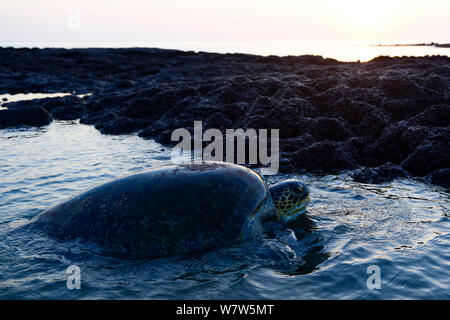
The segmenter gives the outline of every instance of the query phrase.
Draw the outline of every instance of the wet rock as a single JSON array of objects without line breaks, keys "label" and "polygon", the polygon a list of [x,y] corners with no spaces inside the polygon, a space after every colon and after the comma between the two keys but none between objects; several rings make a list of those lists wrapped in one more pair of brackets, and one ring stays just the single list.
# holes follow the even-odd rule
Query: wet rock
[{"label": "wet rock", "polygon": [[394,99],[390,100],[386,99],[381,105],[381,106],[386,112],[394,121],[398,121],[410,118],[422,112],[427,108],[427,104],[421,101],[421,99],[415,100],[402,98],[404,99]]},{"label": "wet rock", "polygon": [[406,97],[411,98],[420,98],[424,93],[422,88],[418,86],[414,79],[411,79],[410,73],[406,71],[390,70],[380,77],[378,85],[384,96],[391,99],[401,99]]},{"label": "wet rock", "polygon": [[49,124],[52,120],[51,116],[44,108],[40,107],[24,107],[20,109],[14,109],[0,110],[0,129],[6,128],[24,126],[43,126]]},{"label": "wet rock", "polygon": [[422,144],[415,149],[403,162],[402,160],[401,166],[413,174],[421,176],[433,171],[443,168],[447,168],[450,161],[450,148],[448,140],[446,141],[427,141]]},{"label": "wet rock", "polygon": [[40,105],[46,109],[47,110],[51,112],[53,109],[61,107],[68,107],[78,105],[80,105],[84,103],[83,99],[75,95],[71,95],[67,96],[51,98],[47,98],[43,99],[43,101],[30,100],[30,102],[34,102],[34,105]]},{"label": "wet rock", "polygon": [[352,135],[351,131],[346,128],[343,122],[335,118],[327,118],[322,117],[314,119],[310,126],[308,129],[308,133],[309,133],[318,141],[324,141],[328,140],[333,141],[342,141]]},{"label": "wet rock", "polygon": [[294,164],[299,170],[312,171],[329,172],[334,173],[340,170],[347,169],[352,169],[356,167],[357,163],[353,156],[355,152],[352,147],[344,143],[340,142],[323,141],[314,143],[311,145],[301,149],[294,154],[293,157]]},{"label": "wet rock", "polygon": [[135,119],[131,119],[123,117],[116,117],[114,119],[97,124],[96,127],[99,131],[105,134],[112,134],[114,135],[131,133],[148,126],[149,122],[144,120],[136,121]]},{"label": "wet rock", "polygon": [[396,176],[414,175],[429,177],[430,181],[442,182],[450,165],[448,144],[450,119],[450,58],[441,56],[423,57],[378,57],[366,63],[343,63],[318,56],[281,57],[273,56],[266,57],[240,54],[197,53],[168,50],[136,48],[124,49],[22,49],[0,48],[0,93],[59,92],[92,93],[89,97],[81,99],[74,95],[63,97],[2,104],[10,110],[0,114],[2,126],[31,125],[47,124],[52,119],[81,119],[81,123],[92,124],[103,133],[116,134],[136,132],[142,137],[169,145],[175,145],[170,139],[174,129],[181,128],[192,130],[194,120],[203,120],[203,129],[217,128],[223,131],[229,128],[280,129],[280,172],[316,171],[326,173],[365,167],[354,176],[362,181],[386,181]]},{"label": "wet rock", "polygon": [[401,177],[408,177],[409,173],[399,166],[388,162],[378,167],[372,168],[367,167],[358,169],[354,171],[351,175],[354,181],[365,183],[380,183],[389,182],[396,178]]},{"label": "wet rock", "polygon": [[173,130],[154,130],[153,127],[149,127],[139,132],[139,136],[144,138],[153,139],[163,144],[170,146],[174,146],[178,143],[175,141],[174,143],[171,139],[172,134]]},{"label": "wet rock", "polygon": [[76,105],[72,106],[63,106],[52,109],[51,114],[54,118],[61,120],[73,120],[78,119],[83,115],[85,111],[85,107],[79,105]]},{"label": "wet rock", "polygon": [[439,169],[434,171],[426,176],[427,180],[432,183],[438,185],[442,186],[448,189],[450,188],[450,168],[445,168],[443,169]]},{"label": "wet rock", "polygon": [[364,117],[362,121],[355,125],[355,130],[359,136],[366,137],[373,141],[379,137],[383,131],[391,121],[388,115],[384,114],[380,109],[375,109],[368,112]]},{"label": "wet rock", "polygon": [[435,105],[429,107],[421,113],[408,120],[409,125],[419,125],[429,127],[447,127],[450,123],[450,104],[441,104]]}]

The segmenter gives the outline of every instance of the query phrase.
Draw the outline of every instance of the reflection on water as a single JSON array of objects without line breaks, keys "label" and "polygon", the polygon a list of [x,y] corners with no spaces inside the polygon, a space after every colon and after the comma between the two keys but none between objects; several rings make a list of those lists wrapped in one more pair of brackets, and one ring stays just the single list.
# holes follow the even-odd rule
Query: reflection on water
[{"label": "reflection on water", "polygon": [[[448,194],[442,189],[413,180],[398,180],[390,184],[374,185],[353,182],[345,175],[319,177],[308,175],[298,177],[311,185],[311,202],[307,215],[273,238],[269,236],[257,245],[248,243],[213,251],[146,261],[127,261],[99,255],[94,245],[80,241],[62,242],[37,234],[18,232],[14,229],[45,209],[89,187],[123,175],[159,165],[169,163],[170,150],[152,141],[145,141],[134,135],[110,136],[102,135],[92,127],[73,122],[55,122],[44,128],[0,130],[0,298],[113,298],[170,298],[301,299],[433,298],[450,299],[449,211],[450,205]],[[81,290],[67,290],[67,267],[76,264],[81,268]],[[381,271],[381,290],[371,290],[366,287],[367,269],[371,265],[378,265]],[[292,176],[291,175],[279,175],[268,179],[269,184]]]},{"label": "reflection on water", "polygon": [[[7,103],[13,102],[30,100],[37,99],[49,98],[62,97],[67,96],[73,94],[71,93],[25,93],[27,94],[21,93],[17,93],[19,94],[0,94],[0,110],[4,109],[8,109],[4,106],[1,106]],[[91,94],[79,94],[78,97],[82,98],[82,97],[90,95]]]}]

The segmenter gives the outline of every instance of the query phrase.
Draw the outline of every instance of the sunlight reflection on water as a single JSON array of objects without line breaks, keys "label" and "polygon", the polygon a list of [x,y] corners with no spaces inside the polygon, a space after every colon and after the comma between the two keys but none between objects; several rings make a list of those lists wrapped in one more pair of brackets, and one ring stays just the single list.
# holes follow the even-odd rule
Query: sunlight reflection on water
[{"label": "sunlight reflection on water", "polygon": [[389,56],[401,56],[450,55],[450,48],[430,46],[377,46],[380,44],[386,45],[423,43],[423,41],[410,41],[406,42],[398,41],[380,41],[375,42],[363,41],[364,42],[342,41],[164,41],[142,42],[123,42],[111,43],[103,42],[85,43],[81,42],[77,43],[23,43],[17,44],[5,43],[0,45],[17,47],[60,48],[134,48],[138,47],[147,48],[173,49],[187,51],[221,53],[241,53],[267,56],[272,55],[284,56],[291,55],[320,55],[326,58],[332,58],[341,61],[357,61],[366,62],[380,55]]}]

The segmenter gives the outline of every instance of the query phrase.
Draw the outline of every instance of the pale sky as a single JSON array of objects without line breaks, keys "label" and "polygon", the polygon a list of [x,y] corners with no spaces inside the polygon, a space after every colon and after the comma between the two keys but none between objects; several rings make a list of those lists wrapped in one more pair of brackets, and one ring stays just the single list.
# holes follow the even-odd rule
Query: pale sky
[{"label": "pale sky", "polygon": [[450,42],[450,0],[430,0],[426,1],[408,0],[374,0],[370,1],[358,0],[344,0],[340,1],[324,0],[305,1],[301,0],[226,0],[220,1],[208,0],[18,0],[0,0],[0,43],[52,42],[56,43],[81,42],[134,42],[157,41],[273,41],[281,40],[336,41],[423,41]]}]

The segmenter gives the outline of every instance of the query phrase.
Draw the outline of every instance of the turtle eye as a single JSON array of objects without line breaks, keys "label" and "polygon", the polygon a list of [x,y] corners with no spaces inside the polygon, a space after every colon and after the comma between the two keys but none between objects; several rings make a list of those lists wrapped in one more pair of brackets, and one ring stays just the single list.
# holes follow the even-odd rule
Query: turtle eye
[{"label": "turtle eye", "polygon": [[299,194],[302,192],[302,188],[301,190],[299,187],[296,187],[292,188],[292,189],[294,193]]}]

